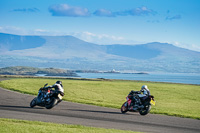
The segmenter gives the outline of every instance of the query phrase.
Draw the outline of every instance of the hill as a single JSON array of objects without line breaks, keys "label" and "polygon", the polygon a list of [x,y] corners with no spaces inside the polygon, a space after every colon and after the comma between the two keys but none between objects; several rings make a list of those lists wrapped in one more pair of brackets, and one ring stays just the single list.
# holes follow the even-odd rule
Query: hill
[{"label": "hill", "polygon": [[0,33],[0,67],[15,66],[23,66],[44,67],[65,68],[69,69],[90,70],[110,70],[115,69],[121,71],[128,71],[161,72],[179,72],[196,73],[200,73],[199,67],[200,65],[200,52],[193,51],[174,46],[173,44],[154,42],[145,44],[131,45],[122,45],[118,44],[108,45],[99,45],[83,41],[79,39],[72,36],[25,36],[15,35]]}]

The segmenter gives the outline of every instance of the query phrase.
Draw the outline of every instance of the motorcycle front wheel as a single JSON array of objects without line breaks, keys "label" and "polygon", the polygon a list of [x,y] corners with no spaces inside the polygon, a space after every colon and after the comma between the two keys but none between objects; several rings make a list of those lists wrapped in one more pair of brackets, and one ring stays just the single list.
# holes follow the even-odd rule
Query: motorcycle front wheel
[{"label": "motorcycle front wheel", "polygon": [[123,113],[123,114],[127,112],[128,110],[128,103],[126,101],[121,107],[121,113]]},{"label": "motorcycle front wheel", "polygon": [[36,97],[30,102],[30,106],[32,109],[35,105],[36,106],[37,97]]},{"label": "motorcycle front wheel", "polygon": [[57,103],[57,99],[53,97],[49,103],[45,105],[46,109],[50,109],[54,107]]},{"label": "motorcycle front wheel", "polygon": [[139,111],[140,115],[147,115],[149,113],[151,109],[151,105],[146,105],[144,108]]}]

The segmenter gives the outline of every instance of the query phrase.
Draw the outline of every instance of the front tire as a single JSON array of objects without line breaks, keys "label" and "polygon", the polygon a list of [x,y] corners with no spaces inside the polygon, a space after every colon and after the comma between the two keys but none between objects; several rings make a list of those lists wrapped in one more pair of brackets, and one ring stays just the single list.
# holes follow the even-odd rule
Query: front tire
[{"label": "front tire", "polygon": [[36,96],[30,103],[30,107],[32,108],[36,106],[37,98]]},{"label": "front tire", "polygon": [[145,109],[142,109],[139,111],[140,115],[146,115],[150,112],[151,108],[151,105],[147,105],[143,108]]},{"label": "front tire", "polygon": [[123,114],[127,112],[128,110],[128,103],[126,101],[121,107],[121,113],[123,113]]},{"label": "front tire", "polygon": [[50,103],[45,105],[46,109],[50,109],[54,107],[57,103],[58,100],[57,99],[53,97],[50,102]]}]

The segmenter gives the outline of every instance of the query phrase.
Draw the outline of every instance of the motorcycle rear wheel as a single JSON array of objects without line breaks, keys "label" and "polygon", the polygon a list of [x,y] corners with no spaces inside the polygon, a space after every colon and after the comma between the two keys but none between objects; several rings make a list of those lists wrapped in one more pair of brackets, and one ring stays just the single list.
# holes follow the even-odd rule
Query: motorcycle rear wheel
[{"label": "motorcycle rear wheel", "polygon": [[123,113],[123,114],[127,112],[128,110],[128,103],[126,101],[121,107],[121,113]]},{"label": "motorcycle rear wheel", "polygon": [[53,97],[50,102],[50,103],[45,105],[46,109],[50,109],[54,107],[57,103],[57,99]]}]

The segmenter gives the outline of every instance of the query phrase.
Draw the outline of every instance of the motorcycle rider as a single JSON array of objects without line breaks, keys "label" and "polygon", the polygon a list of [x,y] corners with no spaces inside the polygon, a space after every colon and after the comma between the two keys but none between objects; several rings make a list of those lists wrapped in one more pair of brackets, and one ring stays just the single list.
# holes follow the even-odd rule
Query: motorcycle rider
[{"label": "motorcycle rider", "polygon": [[148,85],[143,85],[141,88],[140,92],[144,94],[138,94],[138,95],[140,99],[144,99],[150,95],[150,92],[147,86]]},{"label": "motorcycle rider", "polygon": [[[145,99],[146,97],[150,95],[150,92],[147,86],[148,85],[144,85],[142,86],[140,91],[133,91],[133,90],[129,93],[128,97],[132,100],[130,106],[129,104],[130,109],[133,109],[133,106],[140,108],[142,108],[143,105],[142,104],[141,99]],[[141,94],[142,93],[144,94]]]},{"label": "motorcycle rider", "polygon": [[141,88],[140,92],[144,93],[143,94],[139,94],[140,97],[145,97],[151,94],[150,93],[150,92],[147,86],[148,85],[143,85]]},{"label": "motorcycle rider", "polygon": [[[57,81],[54,85],[45,87],[44,89],[48,89],[47,90],[50,88],[55,88],[55,91],[60,91],[64,96],[64,91],[63,86],[61,81]],[[50,93],[51,92],[47,91],[46,96],[45,94],[44,98],[48,98]]]}]

